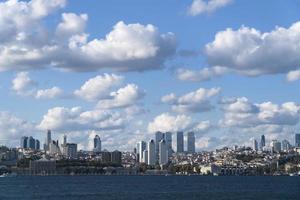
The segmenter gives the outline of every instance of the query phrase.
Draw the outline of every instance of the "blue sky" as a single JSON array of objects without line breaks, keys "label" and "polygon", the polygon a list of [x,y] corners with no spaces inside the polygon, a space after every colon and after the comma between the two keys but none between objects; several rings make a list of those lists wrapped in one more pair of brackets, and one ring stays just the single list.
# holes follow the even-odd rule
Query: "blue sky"
[{"label": "blue sky", "polygon": [[[66,133],[71,141],[79,143],[81,149],[89,149],[94,135],[99,134],[103,141],[104,148],[112,149],[131,150],[137,141],[150,139],[156,130],[176,132],[180,130],[197,132],[197,150],[210,149],[227,145],[250,145],[252,139],[265,134],[269,140],[287,138],[293,143],[293,132],[298,130],[300,115],[299,95],[300,63],[300,25],[296,26],[300,19],[300,2],[293,0],[248,0],[191,0],[187,1],[171,0],[126,0],[93,1],[41,0],[21,1],[0,1],[0,83],[1,102],[0,107],[0,143],[11,146],[18,145],[19,138],[24,135],[32,135],[43,141],[46,129],[52,129],[58,139]],[[91,84],[84,85],[89,79]]]}]

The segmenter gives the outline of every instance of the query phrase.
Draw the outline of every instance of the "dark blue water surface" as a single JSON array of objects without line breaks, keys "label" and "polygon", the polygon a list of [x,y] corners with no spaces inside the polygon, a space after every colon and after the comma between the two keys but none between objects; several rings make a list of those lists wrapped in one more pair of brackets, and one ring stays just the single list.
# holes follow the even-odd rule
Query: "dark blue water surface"
[{"label": "dark blue water surface", "polygon": [[23,200],[40,199],[69,200],[109,200],[118,199],[139,200],[168,199],[172,200],[181,199],[210,200],[214,199],[221,200],[235,199],[242,200],[300,200],[300,177],[216,177],[194,176],[51,176],[45,177],[23,176],[25,177],[4,178],[0,178],[0,200],[13,199]]}]

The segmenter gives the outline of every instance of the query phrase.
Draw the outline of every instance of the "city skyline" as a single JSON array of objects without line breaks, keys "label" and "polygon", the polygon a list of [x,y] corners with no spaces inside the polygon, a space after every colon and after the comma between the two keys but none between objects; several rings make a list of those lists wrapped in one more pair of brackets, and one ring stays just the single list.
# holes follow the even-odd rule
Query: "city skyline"
[{"label": "city skyline", "polygon": [[[142,146],[146,148],[152,138],[155,143],[155,153],[157,154],[159,143],[164,138],[167,150],[173,144],[173,150],[181,149],[184,143],[182,151],[186,151],[188,141],[196,146],[190,146],[191,151],[213,150],[224,146],[243,145],[260,149],[271,142],[276,148],[277,142],[286,140],[294,146],[295,134],[300,132],[300,96],[297,92],[300,85],[300,15],[298,11],[300,4],[297,0],[277,1],[255,1],[241,2],[236,0],[212,1],[208,4],[201,0],[177,1],[144,0],[87,2],[83,1],[57,0],[44,1],[40,0],[2,0],[0,4],[0,145],[15,147],[19,145],[22,137],[32,137],[31,144],[33,148],[33,139],[40,142],[40,149],[44,143],[46,130],[51,130],[53,138],[63,142],[65,136],[80,149],[93,151],[110,150],[131,151],[139,141],[146,141]],[[156,131],[173,133],[173,137],[165,136],[155,137]],[[261,146],[261,135],[266,136],[268,143]],[[175,142],[181,140],[182,145],[174,146]],[[177,132],[183,132],[185,137],[177,136]],[[145,152],[145,157],[149,157],[152,152]],[[188,132],[193,132],[194,136],[187,137]],[[52,138],[47,138],[48,145],[52,142]],[[93,140],[97,134],[100,139]]]}]

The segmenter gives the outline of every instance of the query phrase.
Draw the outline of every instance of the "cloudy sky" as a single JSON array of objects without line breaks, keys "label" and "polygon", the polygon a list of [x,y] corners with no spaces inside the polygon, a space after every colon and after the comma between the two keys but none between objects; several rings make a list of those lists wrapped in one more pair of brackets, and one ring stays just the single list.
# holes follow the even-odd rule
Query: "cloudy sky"
[{"label": "cloudy sky", "polygon": [[299,131],[300,109],[300,2],[296,0],[163,0],[104,0],[98,1],[72,0],[0,0],[0,145],[17,146],[22,135],[33,136],[44,142],[46,130],[51,128],[54,138],[61,139],[63,134],[67,134],[70,142],[75,142],[79,144],[80,149],[90,149],[94,135],[99,134],[106,149],[132,150],[136,141],[152,139],[155,131],[195,131],[197,150],[205,150],[230,145],[250,145],[252,140],[265,133],[267,140],[288,138],[292,143],[294,131]]}]

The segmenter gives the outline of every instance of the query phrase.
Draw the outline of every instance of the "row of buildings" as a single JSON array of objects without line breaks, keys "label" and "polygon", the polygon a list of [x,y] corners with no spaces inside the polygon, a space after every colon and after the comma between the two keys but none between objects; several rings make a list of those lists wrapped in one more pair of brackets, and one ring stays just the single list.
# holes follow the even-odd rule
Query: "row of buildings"
[{"label": "row of buildings", "polygon": [[296,133],[295,136],[295,145],[293,146],[289,141],[285,139],[280,142],[279,140],[271,140],[270,145],[267,145],[265,136],[263,134],[261,137],[259,142],[255,139],[253,139],[253,143],[252,148],[254,151],[265,151],[276,152],[278,153],[282,151],[286,152],[294,147],[299,147],[300,147],[300,134]]},{"label": "row of buildings", "polygon": [[[165,165],[169,162],[170,158],[175,151],[174,151],[172,139],[172,133],[170,132],[166,132],[164,133],[159,131],[155,133],[155,140],[153,139],[146,143],[145,141],[141,141],[137,143],[137,147],[133,150],[136,155],[137,162],[141,163],[145,163],[149,165],[153,166],[157,164],[161,165]],[[176,135],[176,151],[177,153],[181,153],[185,152],[184,150],[184,133],[182,132],[177,132]],[[187,150],[186,152],[191,153],[195,153],[195,136],[194,132],[188,132],[187,135]]]}]

